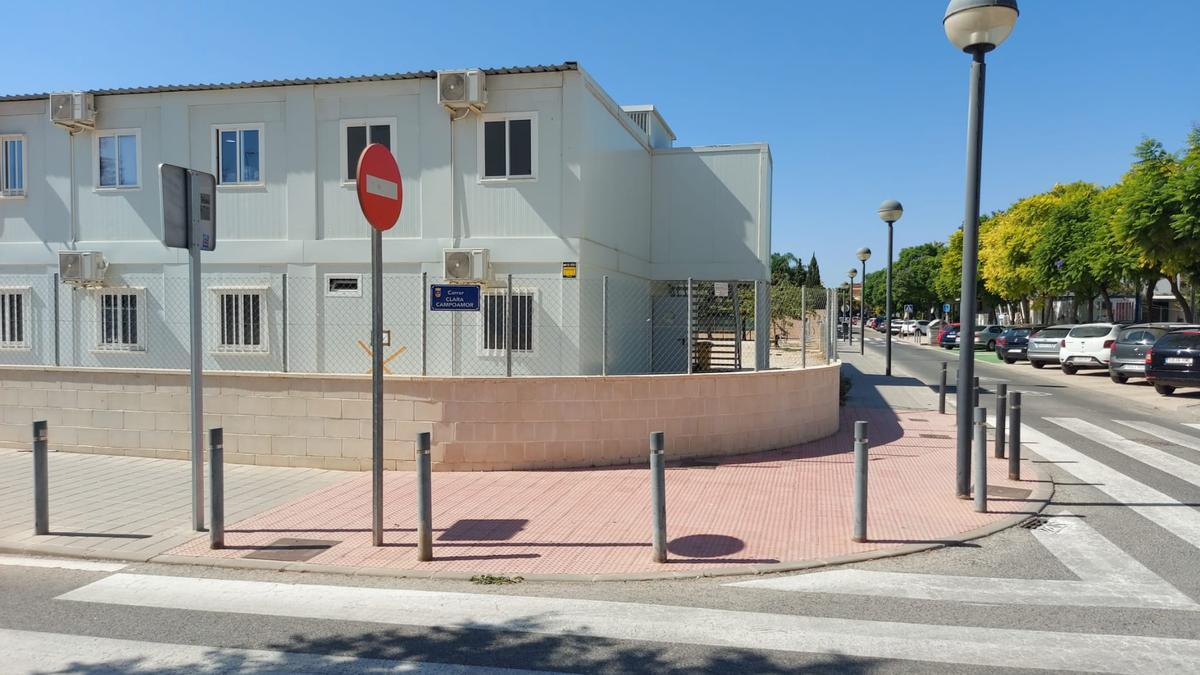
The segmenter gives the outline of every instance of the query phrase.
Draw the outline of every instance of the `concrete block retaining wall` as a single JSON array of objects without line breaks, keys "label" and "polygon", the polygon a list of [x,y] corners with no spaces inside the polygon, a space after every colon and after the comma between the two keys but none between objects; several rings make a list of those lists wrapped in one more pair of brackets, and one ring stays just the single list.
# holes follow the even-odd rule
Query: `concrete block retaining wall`
[{"label": "concrete block retaining wall", "polygon": [[[670,457],[699,457],[770,450],[825,437],[838,430],[839,366],[719,374],[588,377],[456,378],[387,377],[385,381],[385,469],[412,469],[415,434],[432,431],[434,470],[475,471],[619,465],[646,461],[650,431],[665,431]],[[0,367],[0,447],[29,448],[32,420],[48,420],[51,448],[63,451],[187,459],[189,446],[188,377],[185,371]],[[235,463],[356,470],[370,469],[370,377],[263,373],[210,373],[205,375],[205,427],[224,427],[226,460]]]}]

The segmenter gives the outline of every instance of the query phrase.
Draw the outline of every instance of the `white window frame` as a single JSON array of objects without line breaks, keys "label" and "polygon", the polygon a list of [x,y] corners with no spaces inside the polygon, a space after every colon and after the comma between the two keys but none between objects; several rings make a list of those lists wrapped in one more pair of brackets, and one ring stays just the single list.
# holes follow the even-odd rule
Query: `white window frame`
[{"label": "white window frame", "polygon": [[[96,130],[92,136],[93,159],[92,163],[94,192],[115,192],[127,190],[141,190],[143,179],[141,128],[129,128],[127,129],[112,129]],[[120,185],[120,178],[119,141],[116,142],[118,152],[116,174],[118,184],[113,186],[100,186],[100,154],[99,149],[100,139],[104,137],[117,137],[132,134],[135,138],[136,167],[138,182],[133,185]]]},{"label": "white window frame", "polygon": [[[111,352],[122,353],[145,352],[146,348],[146,338],[147,310],[145,298],[145,289],[140,287],[107,287],[95,289],[95,302],[97,322],[97,328],[94,351],[107,353]],[[103,297],[108,296],[123,296],[130,295],[135,297],[137,302],[135,331],[137,331],[137,341],[132,343],[105,343],[104,339],[105,329],[105,315]]]},{"label": "white window frame", "polygon": [[[483,288],[481,292],[477,355],[483,357],[503,357],[507,351],[503,346],[498,349],[485,349],[487,328],[487,312],[486,305],[490,298],[503,301],[507,293],[505,288],[493,289]],[[540,302],[540,289],[533,287],[519,288],[515,286],[512,290],[512,297],[524,295],[532,298],[532,316],[529,328],[529,342],[530,348],[526,350],[513,349],[512,353],[514,357],[526,358],[537,354],[537,346],[534,322]],[[505,303],[506,318],[511,312],[511,306]],[[505,336],[508,340],[512,332],[505,332]]]},{"label": "white window frame", "polygon": [[[0,303],[7,304],[7,296],[17,296],[21,298],[21,312],[20,316],[21,334],[21,340],[4,339],[10,337],[7,333],[7,326],[0,324],[0,351],[19,351],[31,349],[30,335],[31,329],[30,319],[31,315],[31,286],[9,286],[0,288]],[[4,319],[9,319],[6,307],[0,307],[0,312]]]},{"label": "white window frame", "polygon": [[[267,171],[267,148],[264,123],[240,123],[236,124],[214,124],[210,126],[209,139],[212,144],[212,169],[218,189],[260,188],[265,187]],[[239,132],[245,130],[258,130],[259,142],[259,181],[252,181],[222,182],[221,177],[219,138],[219,133],[225,131],[234,131]],[[239,134],[238,172],[240,176],[241,171],[240,136]]]},{"label": "white window frame", "polygon": [[368,145],[369,141],[369,126],[374,125],[388,125],[392,156],[396,157],[396,148],[397,144],[396,131],[397,121],[395,117],[380,117],[378,118],[365,118],[341,119],[339,125],[339,176],[342,186],[356,186],[357,180],[349,178],[347,162],[347,128],[353,126],[368,126]]},{"label": "white window frame", "polygon": [[[212,351],[219,354],[235,354],[262,355],[270,353],[270,310],[268,304],[270,286],[230,286],[210,287],[209,289],[214,295],[214,309],[216,337]],[[259,296],[259,322],[260,344],[255,345],[237,344],[223,345],[225,331],[221,321],[224,303],[223,297],[230,294],[239,295],[248,295],[253,294]],[[242,326],[239,321],[237,332],[241,333]]]},{"label": "white window frame", "polygon": [[[7,199],[24,199],[28,192],[28,140],[24,134],[0,134],[0,200]],[[21,142],[21,172],[22,184],[19,191],[8,191],[3,184],[4,176],[7,171],[7,155],[3,151],[3,143],[13,141]]]},{"label": "white window frame", "polygon": [[[358,273],[326,273],[324,276],[324,295],[327,297],[357,297],[361,298],[363,295],[363,275]],[[330,281],[333,279],[354,279],[357,283],[357,287],[354,291],[342,290],[335,291],[330,289]]]},{"label": "white window frame", "polygon": [[[538,153],[539,141],[537,112],[511,112],[507,113],[486,113],[480,116],[477,137],[477,155],[478,183],[536,182],[538,178]],[[508,122],[512,120],[527,120],[531,120],[531,154],[530,175],[511,176],[508,172],[510,163],[511,153],[509,141]],[[505,146],[506,176],[492,177],[485,176],[485,134],[486,122],[502,121],[506,122],[505,131]]]}]

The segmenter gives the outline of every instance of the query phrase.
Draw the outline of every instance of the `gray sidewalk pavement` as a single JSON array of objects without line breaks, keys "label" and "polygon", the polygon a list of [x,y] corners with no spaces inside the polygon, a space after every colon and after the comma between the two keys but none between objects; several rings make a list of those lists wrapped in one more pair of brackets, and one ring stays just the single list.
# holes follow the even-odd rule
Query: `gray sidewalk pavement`
[{"label": "gray sidewalk pavement", "polygon": [[[865,354],[860,355],[857,333],[853,345],[842,342],[838,345],[839,350],[838,357],[842,362],[842,376],[850,378],[853,384],[846,405],[864,407],[886,407],[898,410],[937,410],[937,402],[936,383],[927,383],[899,372],[896,367],[896,354],[893,346],[893,376],[885,377],[885,356],[869,344]],[[953,388],[953,382],[948,382],[948,387]]]},{"label": "gray sidewalk pavement", "polygon": [[[50,535],[35,536],[33,525],[33,465],[31,452],[0,449],[0,551],[147,559],[175,547],[197,536],[191,527],[190,462],[176,460],[51,452],[48,459]],[[351,476],[350,472],[227,464],[225,468],[226,492],[226,523],[233,523]]]}]

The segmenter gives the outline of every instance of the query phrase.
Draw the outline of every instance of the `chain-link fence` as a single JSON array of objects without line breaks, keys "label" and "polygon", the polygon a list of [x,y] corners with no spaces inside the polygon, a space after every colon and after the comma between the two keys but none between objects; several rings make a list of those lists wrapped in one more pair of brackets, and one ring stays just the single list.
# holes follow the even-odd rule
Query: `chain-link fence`
[{"label": "chain-link fence", "polygon": [[[563,278],[559,274],[498,276],[488,284],[466,285],[415,272],[382,275],[383,359],[386,374],[502,377],[506,376],[677,373],[734,371],[768,367],[770,286],[756,281],[655,281],[617,274],[603,277]],[[202,275],[200,305],[204,367],[209,370],[351,374],[371,372],[371,274],[327,272],[317,267],[296,273],[207,271]],[[18,310],[23,333],[11,341],[18,349],[0,349],[0,363],[159,369],[186,369],[190,360],[190,281],[185,266],[157,271],[111,271],[103,288],[81,288],[56,284],[52,277],[2,280],[8,317]],[[441,293],[468,292],[466,303],[437,303]]]}]

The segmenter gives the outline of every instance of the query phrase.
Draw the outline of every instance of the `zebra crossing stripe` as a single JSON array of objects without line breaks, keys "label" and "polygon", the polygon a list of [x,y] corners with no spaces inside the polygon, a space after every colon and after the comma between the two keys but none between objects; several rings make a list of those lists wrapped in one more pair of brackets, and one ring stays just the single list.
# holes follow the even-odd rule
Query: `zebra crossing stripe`
[{"label": "zebra crossing stripe", "polygon": [[1104,672],[1195,672],[1200,670],[1199,640],[1125,635],[1096,635],[1066,632],[860,620],[594,600],[316,585],[118,573],[59,596],[58,600],[173,609],[454,628],[708,646],[1001,667]]},{"label": "zebra crossing stripe", "polygon": [[1103,445],[1140,462],[1200,487],[1200,465],[1194,463],[1167,452],[1130,440],[1096,425],[1077,418],[1047,418],[1043,419]]},{"label": "zebra crossing stripe", "polygon": [[[1200,450],[1200,438],[1158,425],[1142,422],[1113,420],[1118,423],[1157,437],[1183,447],[1195,450]],[[1187,425],[1199,428],[1200,425]]]},{"label": "zebra crossing stripe", "polygon": [[796,592],[815,592],[958,602],[998,604],[1146,608],[1198,611],[1200,606],[1072,514],[1064,511],[1050,519],[1048,525],[1031,530],[1041,544],[1080,579],[1076,580],[1050,580],[957,576],[844,569],[731,583],[735,587]]},{"label": "zebra crossing stripe", "polygon": [[1130,477],[1074,449],[1026,424],[1022,424],[1022,445],[1027,447],[1048,462],[1053,463],[1060,469],[1093,486],[1159,526],[1195,547],[1200,548],[1200,512],[1190,508],[1183,508],[1181,502]]}]

